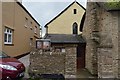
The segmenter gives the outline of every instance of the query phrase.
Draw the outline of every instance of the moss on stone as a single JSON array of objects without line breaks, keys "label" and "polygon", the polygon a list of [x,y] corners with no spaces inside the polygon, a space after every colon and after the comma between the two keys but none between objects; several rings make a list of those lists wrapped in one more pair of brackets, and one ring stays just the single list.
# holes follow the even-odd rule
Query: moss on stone
[{"label": "moss on stone", "polygon": [[105,3],[105,6],[110,9],[117,9],[115,8],[119,9],[118,8],[120,9],[120,2],[109,2]]},{"label": "moss on stone", "polygon": [[105,8],[109,10],[115,10],[118,9],[116,10],[120,9],[120,0],[106,0],[108,1],[104,3]]}]

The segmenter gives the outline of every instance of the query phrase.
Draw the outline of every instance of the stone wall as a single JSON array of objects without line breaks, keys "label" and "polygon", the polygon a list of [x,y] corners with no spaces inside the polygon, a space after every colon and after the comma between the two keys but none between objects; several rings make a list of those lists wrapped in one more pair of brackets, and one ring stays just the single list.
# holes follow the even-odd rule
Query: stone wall
[{"label": "stone wall", "polygon": [[113,60],[112,56],[112,52],[111,48],[99,48],[98,51],[98,77],[101,78],[114,78],[112,66]]},{"label": "stone wall", "polygon": [[35,50],[30,53],[30,64],[29,73],[37,75],[46,74],[62,74],[66,77],[72,77],[70,76],[74,77],[76,73],[76,47],[66,47],[65,50],[65,52],[53,52],[57,50],[55,50],[44,52],[41,50]]},{"label": "stone wall", "polygon": [[119,30],[120,22],[119,24],[120,16],[120,11],[112,11],[110,12],[104,9],[104,7],[102,7],[99,5],[99,1],[98,3],[92,2],[88,2],[87,4],[86,17],[83,31],[83,35],[86,39],[87,44],[86,47],[86,67],[92,74],[96,74],[101,78],[118,78],[120,73],[119,68],[120,63],[119,62],[120,59],[119,54],[120,50],[119,43],[119,34],[120,34]]},{"label": "stone wall", "polygon": [[67,53],[55,53],[45,52],[39,51],[41,52],[35,52],[31,53],[30,58],[31,66],[30,64],[30,69],[34,72],[40,74],[53,74],[57,73],[60,74],[64,74],[65,60],[65,54]]},{"label": "stone wall", "polygon": [[[118,62],[118,78],[120,78],[120,53],[119,55],[120,49],[120,21],[119,23],[120,19],[120,13],[119,11],[118,18],[118,33],[119,31],[118,36],[118,44],[117,44],[119,49],[118,50],[118,60],[117,58]],[[117,22],[116,21],[116,23],[117,23]]]},{"label": "stone wall", "polygon": [[99,35],[98,31],[99,29],[97,28],[99,28],[97,24],[96,25],[97,21],[97,15],[96,17],[97,13],[97,8],[96,10],[97,5],[94,3],[87,3],[86,17],[85,22],[83,29],[83,35],[86,39],[87,44],[86,45],[86,67],[92,74],[97,75],[97,68],[98,70],[97,66],[98,68],[97,61],[97,56],[96,52],[97,48],[96,47],[99,43],[99,37],[98,33]]},{"label": "stone wall", "polygon": [[65,64],[65,77],[68,78],[75,78],[76,77],[75,74],[76,76],[77,66],[77,60],[76,62],[77,58],[76,50],[77,52],[76,47],[71,48],[73,47],[66,47],[66,51]]}]

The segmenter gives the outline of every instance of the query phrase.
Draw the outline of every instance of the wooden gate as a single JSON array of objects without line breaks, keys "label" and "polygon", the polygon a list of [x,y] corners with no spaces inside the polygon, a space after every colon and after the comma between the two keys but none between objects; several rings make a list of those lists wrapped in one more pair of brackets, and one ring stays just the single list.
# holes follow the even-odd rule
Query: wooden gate
[{"label": "wooden gate", "polygon": [[77,69],[85,68],[85,55],[86,43],[80,43],[77,48]]}]

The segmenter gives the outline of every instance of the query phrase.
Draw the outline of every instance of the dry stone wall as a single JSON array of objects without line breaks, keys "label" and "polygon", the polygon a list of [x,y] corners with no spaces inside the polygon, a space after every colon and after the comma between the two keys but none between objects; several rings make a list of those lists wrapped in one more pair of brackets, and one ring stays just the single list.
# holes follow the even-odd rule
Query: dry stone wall
[{"label": "dry stone wall", "polygon": [[54,50],[52,51],[43,52],[42,50],[35,50],[30,53],[30,60],[29,73],[32,74],[36,75],[47,74],[61,74],[65,76],[66,77],[71,76],[75,76],[76,72],[76,47],[66,47],[65,50],[65,52],[54,52]]},{"label": "dry stone wall", "polygon": [[40,74],[53,74],[57,73],[60,74],[64,74],[65,60],[65,54],[67,53],[55,53],[55,54],[48,52],[44,52],[40,51],[42,52],[35,52],[31,53],[30,58],[31,66],[30,64],[30,69],[37,74],[37,73]]}]

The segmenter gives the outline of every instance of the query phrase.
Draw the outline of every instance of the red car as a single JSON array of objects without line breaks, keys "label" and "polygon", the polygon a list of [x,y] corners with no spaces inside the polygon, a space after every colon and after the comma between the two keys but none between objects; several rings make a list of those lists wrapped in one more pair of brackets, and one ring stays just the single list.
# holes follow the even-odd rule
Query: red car
[{"label": "red car", "polygon": [[24,76],[25,68],[26,67],[22,64],[24,63],[22,63],[16,59],[9,56],[3,52],[1,50],[0,55],[0,80],[2,79],[3,80],[13,80],[21,78]]}]

